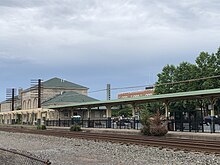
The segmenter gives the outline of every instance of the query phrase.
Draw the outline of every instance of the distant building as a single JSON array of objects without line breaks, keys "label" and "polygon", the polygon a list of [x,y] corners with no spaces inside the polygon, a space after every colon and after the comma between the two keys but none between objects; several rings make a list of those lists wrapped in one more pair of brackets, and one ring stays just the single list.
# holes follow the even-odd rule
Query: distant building
[{"label": "distant building", "polygon": [[122,93],[118,94],[118,99],[127,98],[132,98],[136,97],[145,96],[153,95],[154,91],[154,89],[145,89],[147,90],[138,91],[130,92]]}]

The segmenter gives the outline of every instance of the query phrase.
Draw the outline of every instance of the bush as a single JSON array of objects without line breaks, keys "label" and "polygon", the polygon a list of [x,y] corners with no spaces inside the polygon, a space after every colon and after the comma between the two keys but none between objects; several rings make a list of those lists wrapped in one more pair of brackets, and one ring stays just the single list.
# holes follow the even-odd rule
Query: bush
[{"label": "bush", "polygon": [[143,114],[142,112],[141,120],[141,124],[142,122],[143,128],[141,129],[141,133],[145,135],[152,136],[164,136],[168,131],[166,125],[163,125],[162,123],[161,116],[159,112],[159,110],[153,118],[151,118],[149,113],[146,110]]},{"label": "bush", "polygon": [[70,131],[81,131],[81,126],[77,124],[75,124],[70,127]]},{"label": "bush", "polygon": [[168,131],[166,126],[164,125],[163,124],[161,118],[161,116],[158,110],[157,112],[152,121],[151,120],[151,124],[150,131],[151,135],[156,136],[165,136],[163,135],[167,134]]},{"label": "bush", "polygon": [[142,127],[141,132],[142,134],[150,136],[151,135],[150,131],[150,127],[143,126],[143,129]]},{"label": "bush", "polygon": [[153,127],[150,128],[150,134],[154,136],[162,136],[166,135],[168,131],[166,127],[162,125],[161,126],[157,126]]},{"label": "bush", "polygon": [[44,125],[42,125],[41,128],[42,130],[46,130],[46,126]]},{"label": "bush", "polygon": [[42,130],[46,130],[46,126],[44,125],[37,125],[37,129]]}]

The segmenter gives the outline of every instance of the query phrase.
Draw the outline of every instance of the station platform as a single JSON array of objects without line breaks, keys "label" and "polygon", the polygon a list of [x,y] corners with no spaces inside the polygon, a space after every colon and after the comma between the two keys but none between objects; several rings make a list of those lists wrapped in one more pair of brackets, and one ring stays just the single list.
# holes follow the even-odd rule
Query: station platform
[{"label": "station platform", "polygon": [[[169,131],[166,135],[167,138],[173,138],[190,139],[198,140],[215,141],[220,141],[220,133],[211,133],[193,132],[185,132],[173,131]],[[82,128],[82,131],[94,133],[112,133],[117,134],[134,135],[142,135],[140,132],[140,130],[128,129],[119,129],[101,128]],[[69,129],[69,127],[46,127],[49,129]]]},{"label": "station platform", "polygon": [[169,131],[166,136],[167,137],[175,138],[188,139],[199,140],[214,141],[220,141],[220,133],[211,133],[195,132],[183,132],[173,131]]},{"label": "station platform", "polygon": [[[218,133],[211,133],[193,132],[185,132],[173,131],[169,131],[166,135],[165,137],[169,138],[173,138],[190,139],[199,140],[216,141],[220,141],[220,132]],[[94,133],[109,133],[131,135],[141,135],[141,134],[140,130],[128,129],[120,129],[102,128],[82,128],[82,131]],[[36,126],[24,125],[0,125],[1,128],[1,126],[6,127],[14,127],[32,129],[36,129]],[[47,129],[50,130],[69,130],[69,127],[61,127],[47,126]]]}]

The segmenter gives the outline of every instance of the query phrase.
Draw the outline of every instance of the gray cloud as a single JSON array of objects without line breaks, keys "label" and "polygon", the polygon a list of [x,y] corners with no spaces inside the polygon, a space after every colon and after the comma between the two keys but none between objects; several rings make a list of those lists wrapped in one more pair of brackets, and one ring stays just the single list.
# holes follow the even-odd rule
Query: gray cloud
[{"label": "gray cloud", "polygon": [[[23,78],[28,79],[34,75],[37,76],[43,75],[49,78],[51,77],[46,75],[63,75],[68,77],[75,76],[87,82],[85,77],[100,79],[100,83],[104,83],[108,80],[120,84],[124,82],[137,83],[146,79],[145,75],[149,73],[156,76],[163,66],[169,63],[177,63],[181,61],[188,61],[193,62],[197,55],[202,51],[215,52],[220,44],[220,4],[218,0],[211,0],[207,1],[199,0],[181,0],[183,1],[169,0],[164,1],[156,0],[67,0],[0,0],[0,68],[8,69],[7,66],[12,66],[18,70],[26,73]],[[88,86],[95,87],[93,83],[87,85]],[[10,75],[16,71],[11,71]],[[42,68],[40,72],[38,68]]]},{"label": "gray cloud", "polygon": [[0,2],[0,6],[3,7],[19,8],[34,7],[42,6],[47,4],[47,1],[43,0],[18,0],[20,1],[16,0],[1,0]]},{"label": "gray cloud", "polygon": [[27,65],[28,63],[30,64],[32,63],[31,60],[32,62],[31,58],[25,58],[27,59],[21,58],[18,56],[11,55],[5,52],[0,52],[0,66],[1,70],[3,68],[7,69],[12,68],[21,67],[23,65]]}]

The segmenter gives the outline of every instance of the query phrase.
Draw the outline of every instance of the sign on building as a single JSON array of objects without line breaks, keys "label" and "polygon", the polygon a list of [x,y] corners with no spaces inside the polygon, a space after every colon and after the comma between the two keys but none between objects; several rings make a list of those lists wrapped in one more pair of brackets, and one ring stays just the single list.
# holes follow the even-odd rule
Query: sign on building
[{"label": "sign on building", "polygon": [[148,89],[146,90],[140,91],[130,92],[122,93],[118,94],[118,99],[125,98],[131,98],[143,96],[148,96],[153,94],[154,93],[154,89]]}]

